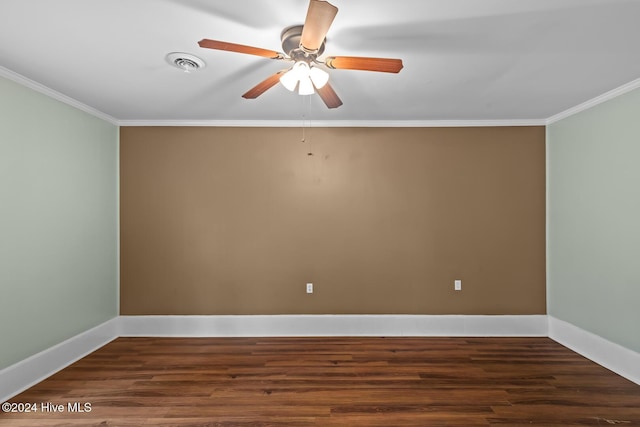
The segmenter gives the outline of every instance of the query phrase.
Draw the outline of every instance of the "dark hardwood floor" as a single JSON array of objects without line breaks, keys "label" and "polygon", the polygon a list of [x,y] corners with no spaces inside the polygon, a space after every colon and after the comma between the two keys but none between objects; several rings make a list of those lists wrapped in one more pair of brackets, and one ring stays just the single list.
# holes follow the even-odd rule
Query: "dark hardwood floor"
[{"label": "dark hardwood floor", "polygon": [[[356,338],[120,338],[12,399],[14,403],[36,403],[38,413],[0,413],[0,426],[386,426],[630,426],[640,425],[640,387],[546,338]],[[64,413],[52,413],[53,405],[63,405]]]}]

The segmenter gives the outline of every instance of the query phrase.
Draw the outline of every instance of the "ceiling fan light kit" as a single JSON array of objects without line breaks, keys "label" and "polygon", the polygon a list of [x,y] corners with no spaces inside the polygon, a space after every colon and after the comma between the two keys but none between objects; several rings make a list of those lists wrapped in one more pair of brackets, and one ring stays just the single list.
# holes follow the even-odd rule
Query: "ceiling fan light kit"
[{"label": "ceiling fan light kit", "polygon": [[301,95],[310,95],[314,93],[314,88],[319,89],[323,87],[328,82],[329,76],[327,72],[315,66],[310,67],[305,61],[297,61],[292,68],[280,77],[280,81],[284,87],[290,91],[294,91],[298,86],[298,93]]},{"label": "ceiling fan light kit", "polygon": [[378,72],[397,73],[403,68],[402,59],[359,57],[329,57],[322,61],[318,59],[324,52],[327,33],[338,11],[336,7],[324,0],[310,0],[304,25],[292,26],[284,29],[281,35],[282,47],[285,53],[249,46],[215,40],[204,39],[199,42],[199,47],[241,53],[294,62],[292,67],[277,72],[267,78],[242,95],[245,99],[254,99],[279,82],[290,91],[297,90],[299,95],[309,95],[317,93],[328,108],[338,108],[342,102],[328,81],[330,75],[319,66],[325,66],[330,69],[339,69],[373,71]]}]

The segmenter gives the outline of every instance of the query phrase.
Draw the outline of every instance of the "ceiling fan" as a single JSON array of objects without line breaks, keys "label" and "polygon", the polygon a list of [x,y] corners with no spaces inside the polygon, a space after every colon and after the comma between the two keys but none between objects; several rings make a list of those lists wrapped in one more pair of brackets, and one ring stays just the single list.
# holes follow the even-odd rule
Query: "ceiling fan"
[{"label": "ceiling fan", "polygon": [[280,81],[289,91],[298,90],[299,95],[311,95],[316,91],[328,108],[338,108],[342,102],[328,81],[329,75],[320,65],[332,69],[360,70],[393,73],[397,73],[403,68],[402,59],[341,56],[330,56],[323,60],[318,59],[324,52],[326,35],[338,11],[336,7],[324,0],[310,0],[304,25],[299,25],[286,28],[281,35],[282,47],[285,53],[256,47],[208,39],[198,41],[199,47],[234,52],[294,62],[290,68],[281,70],[270,76],[241,96],[247,99],[255,99]]}]

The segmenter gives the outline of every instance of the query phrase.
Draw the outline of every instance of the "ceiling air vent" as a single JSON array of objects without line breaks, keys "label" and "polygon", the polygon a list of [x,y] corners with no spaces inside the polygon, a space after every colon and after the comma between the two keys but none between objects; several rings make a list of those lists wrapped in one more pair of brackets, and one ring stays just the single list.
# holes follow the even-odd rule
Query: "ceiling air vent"
[{"label": "ceiling air vent", "polygon": [[167,54],[166,59],[168,63],[177,68],[185,72],[190,72],[195,71],[206,66],[205,62],[201,59],[193,55],[187,53],[179,52],[174,52]]}]

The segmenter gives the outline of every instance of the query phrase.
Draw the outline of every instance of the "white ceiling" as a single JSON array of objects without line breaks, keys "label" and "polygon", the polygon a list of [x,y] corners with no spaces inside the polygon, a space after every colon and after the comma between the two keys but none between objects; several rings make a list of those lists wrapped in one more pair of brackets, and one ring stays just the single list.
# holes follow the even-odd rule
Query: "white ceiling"
[{"label": "white ceiling", "polygon": [[[317,95],[302,98],[278,84],[256,100],[244,100],[240,95],[288,63],[235,53],[200,48],[196,43],[204,37],[281,51],[280,34],[284,28],[304,21],[309,0],[0,0],[0,66],[83,103],[119,121],[286,120],[355,120],[543,120],[640,77],[640,0],[330,0],[340,10],[327,36],[326,55],[396,57],[404,59],[404,69],[398,74],[331,69],[331,83],[345,104],[340,109],[328,110]],[[188,74],[168,65],[164,55],[176,51],[197,55],[207,63],[207,68]]]}]

